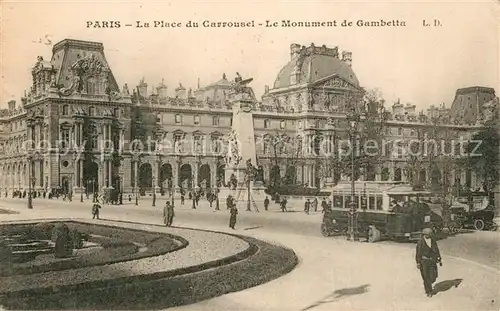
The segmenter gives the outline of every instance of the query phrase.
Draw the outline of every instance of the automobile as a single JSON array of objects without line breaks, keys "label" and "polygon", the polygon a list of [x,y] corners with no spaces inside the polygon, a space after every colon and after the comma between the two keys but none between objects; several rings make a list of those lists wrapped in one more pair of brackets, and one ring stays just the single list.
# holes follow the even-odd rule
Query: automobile
[{"label": "automobile", "polygon": [[496,230],[499,226],[494,222],[495,214],[495,209],[494,205],[489,203],[487,197],[482,198],[476,198],[474,203],[471,209],[468,204],[463,203],[464,201],[458,198],[450,208],[451,212],[456,215],[459,228],[472,228],[479,231],[486,230]]}]

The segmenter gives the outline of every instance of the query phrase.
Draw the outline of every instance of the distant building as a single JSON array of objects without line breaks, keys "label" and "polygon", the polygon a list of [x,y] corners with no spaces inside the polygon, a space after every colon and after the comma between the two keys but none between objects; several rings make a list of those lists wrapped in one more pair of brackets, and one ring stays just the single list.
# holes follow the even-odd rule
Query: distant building
[{"label": "distant building", "polygon": [[[102,43],[66,39],[56,44],[50,62],[40,57],[33,68],[33,83],[30,90],[21,100],[21,106],[14,101],[9,102],[9,108],[0,111],[0,164],[2,193],[28,189],[30,162],[34,188],[38,191],[58,190],[64,192],[77,192],[118,188],[128,194],[138,189],[149,192],[154,188],[163,193],[172,188],[213,187],[226,183],[224,179],[225,155],[222,140],[231,132],[232,110],[227,96],[235,81],[222,74],[220,81],[193,89],[180,84],[168,95],[168,87],[163,81],[155,87],[149,86],[144,77],[136,87],[125,85],[120,90],[104,55]],[[290,58],[279,72],[272,88],[266,87],[262,100],[252,109],[258,161],[266,185],[285,178],[289,183],[320,188],[348,177],[326,164],[325,157],[317,152],[325,141],[331,143],[326,152],[335,152],[340,140],[350,138],[346,116],[351,110],[361,113],[368,109],[361,100],[365,92],[354,72],[352,54],[334,47],[291,44]],[[459,89],[450,109],[443,104],[430,107],[426,113],[417,112],[414,104],[393,103],[384,125],[384,134],[388,140],[408,141],[424,139],[433,128],[446,140],[469,137],[482,128],[485,113],[483,109],[495,99],[494,89],[480,87]],[[456,167],[453,155],[451,165],[431,166],[445,159],[422,156],[417,174],[422,182],[431,183],[446,179],[446,183],[474,187],[481,183],[473,172],[465,172]],[[408,181],[413,178],[414,161],[388,147],[378,166],[363,175],[363,179]],[[153,139],[151,146],[159,150],[139,154],[131,143],[134,139],[149,137]],[[106,152],[111,145],[100,144],[107,139],[116,146],[123,145],[122,157]],[[44,139],[54,147],[59,143],[59,149],[45,150]],[[22,146],[29,140],[35,140],[36,146]],[[277,137],[289,143],[275,143]],[[79,150],[88,150],[78,158]],[[68,150],[67,154],[59,154],[62,149]],[[91,143],[83,148],[85,140]]]}]

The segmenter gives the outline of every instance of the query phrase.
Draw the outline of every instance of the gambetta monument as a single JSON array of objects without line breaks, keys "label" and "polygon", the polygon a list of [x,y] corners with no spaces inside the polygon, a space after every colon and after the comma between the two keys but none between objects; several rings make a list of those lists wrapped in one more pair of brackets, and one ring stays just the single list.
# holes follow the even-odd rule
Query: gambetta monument
[{"label": "gambetta monument", "polygon": [[227,148],[225,178],[226,182],[230,184],[228,188],[221,191],[221,197],[226,197],[230,194],[237,200],[239,204],[245,203],[250,198],[256,201],[263,201],[265,197],[264,188],[260,182],[254,180],[257,172],[257,163],[255,141],[253,119],[252,111],[257,102],[253,89],[247,85],[254,79],[243,79],[237,72],[237,76],[232,84],[232,88],[228,95],[229,102],[231,103],[233,113],[232,130],[227,140]]}]

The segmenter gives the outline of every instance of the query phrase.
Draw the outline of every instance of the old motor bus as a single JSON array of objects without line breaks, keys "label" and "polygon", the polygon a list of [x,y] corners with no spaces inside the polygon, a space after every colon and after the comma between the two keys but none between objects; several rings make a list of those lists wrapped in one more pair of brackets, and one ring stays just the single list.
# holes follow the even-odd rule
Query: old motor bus
[{"label": "old motor bus", "polygon": [[[364,181],[356,181],[355,185],[354,200],[357,207],[354,216],[357,220],[353,223],[359,237],[365,237],[370,243],[382,238],[397,240],[419,240],[423,228],[428,227],[438,230],[442,229],[443,223],[443,218],[435,212],[424,202],[424,198],[428,198],[432,196],[430,192],[414,190],[410,185],[400,182]],[[324,236],[328,236],[348,233],[351,212],[350,205],[352,195],[350,182],[341,182],[332,189],[332,207],[324,214],[321,227],[321,231]]]}]

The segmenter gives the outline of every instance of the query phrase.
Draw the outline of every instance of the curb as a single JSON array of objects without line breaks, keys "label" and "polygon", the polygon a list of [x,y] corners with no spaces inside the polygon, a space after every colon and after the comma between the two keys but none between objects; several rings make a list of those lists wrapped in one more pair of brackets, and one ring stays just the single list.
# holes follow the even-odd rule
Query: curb
[{"label": "curb", "polygon": [[[173,287],[165,285],[171,282],[181,282],[196,283],[196,280],[189,280],[189,278],[196,278],[199,273],[215,274],[209,280],[215,279],[220,275],[217,271],[222,268],[231,269],[250,260],[256,255],[261,255],[263,247],[280,249],[287,253],[287,265],[280,264],[276,269],[266,270],[267,274],[259,275],[254,281],[243,282],[239,281],[230,286],[226,285],[222,291],[218,286],[216,291],[212,290],[206,291],[198,295],[192,295],[191,300],[193,302],[254,286],[278,277],[291,271],[298,263],[298,258],[292,250],[279,247],[248,237],[214,231],[188,228],[181,228],[184,229],[225,234],[244,240],[250,245],[247,249],[229,257],[207,262],[199,265],[168,271],[103,281],[75,284],[65,286],[24,290],[4,294],[0,296],[4,306],[11,306],[17,309],[21,308],[36,309],[42,306],[42,301],[50,305],[63,303],[67,303],[67,295],[74,295],[77,301],[84,291],[90,298],[96,294],[107,298],[114,297],[118,299],[123,299],[123,291],[129,292],[126,297],[136,296],[136,291],[141,292],[145,295],[144,291],[157,291],[159,286],[167,286],[167,289],[180,288],[179,286]],[[178,302],[174,305],[186,304],[186,297],[173,299]],[[125,229],[122,226],[103,225],[108,227]],[[161,225],[138,223],[134,224],[153,226]],[[130,230],[152,232],[147,230],[130,229]],[[78,223],[78,220],[73,219],[69,221]],[[31,220],[24,223],[36,222],[36,220]],[[57,299],[60,295],[64,295],[60,300]],[[47,218],[42,221],[51,222]],[[258,258],[264,261],[268,258]],[[230,281],[238,278],[232,277]],[[64,221],[62,218],[56,221]],[[82,222],[88,224],[93,222]],[[219,280],[223,282],[228,280]],[[111,220],[117,222],[121,221]]]}]

